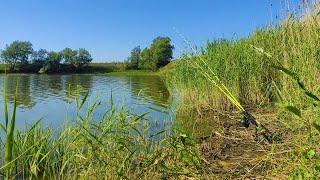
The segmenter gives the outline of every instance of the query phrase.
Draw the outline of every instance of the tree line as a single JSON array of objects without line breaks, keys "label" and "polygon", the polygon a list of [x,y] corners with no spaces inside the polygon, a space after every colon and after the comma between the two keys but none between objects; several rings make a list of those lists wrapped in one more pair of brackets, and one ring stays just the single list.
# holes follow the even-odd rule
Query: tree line
[{"label": "tree line", "polygon": [[84,67],[89,64],[92,60],[91,55],[87,49],[81,48],[74,50],[70,48],[66,48],[58,52],[54,51],[48,51],[44,49],[34,50],[32,44],[28,41],[15,41],[6,46],[4,50],[1,50],[0,57],[3,62],[8,65],[8,72],[16,72],[14,71],[22,72],[47,73],[69,72],[73,72],[80,71]]},{"label": "tree line", "polygon": [[168,64],[172,60],[173,56],[173,51],[174,47],[171,43],[171,39],[168,37],[156,37],[152,42],[151,46],[141,50],[140,46],[138,46],[132,49],[131,53],[126,62],[126,65],[127,69],[139,69],[152,70],[156,70]]}]

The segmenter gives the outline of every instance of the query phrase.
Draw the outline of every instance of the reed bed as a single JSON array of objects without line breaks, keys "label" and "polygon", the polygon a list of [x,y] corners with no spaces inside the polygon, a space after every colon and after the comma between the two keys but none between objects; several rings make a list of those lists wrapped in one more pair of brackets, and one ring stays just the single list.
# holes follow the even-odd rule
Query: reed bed
[{"label": "reed bed", "polygon": [[[320,80],[320,56],[319,51],[320,47],[320,24],[319,15],[314,15],[309,18],[295,18],[291,16],[284,21],[273,27],[268,27],[257,30],[246,38],[233,40],[219,39],[212,42],[208,42],[205,47],[197,52],[209,67],[221,80],[242,104],[249,107],[261,107],[277,101],[277,88],[289,102],[300,104],[302,100],[307,101],[299,90],[298,86],[292,84],[292,80],[282,73],[274,70],[273,65],[278,63],[262,54],[257,52],[256,48],[260,48],[267,52],[273,57],[279,60],[283,65],[301,76],[306,86],[317,93],[320,93],[320,88],[319,84]],[[196,102],[200,105],[223,110],[227,110],[234,107],[231,102],[224,97],[217,91],[212,91],[212,86],[208,85],[208,79],[202,75],[198,69],[189,61],[193,59],[198,62],[201,60],[195,56],[186,55],[176,62],[171,75],[171,84],[178,88],[183,98],[191,94],[197,97],[191,97],[189,102],[183,104],[195,104],[190,102]]]},{"label": "reed bed", "polygon": [[[15,111],[8,115],[8,109],[5,114],[6,118],[12,115],[12,120],[5,124],[3,131],[0,147],[0,154],[5,155],[5,159],[0,158],[0,178],[13,179],[123,179],[176,178],[199,177],[204,170],[203,164],[198,151],[198,147],[194,140],[182,132],[172,127],[154,132],[150,130],[151,123],[143,117],[147,114],[135,115],[124,109],[118,109],[113,106],[113,101],[111,96],[110,102],[113,108],[107,109],[102,119],[94,119],[93,114],[99,103],[97,102],[87,106],[84,105],[89,94],[78,89],[76,95],[69,93],[76,98],[74,105],[77,106],[78,111],[76,120],[71,123],[66,123],[60,130],[55,130],[49,127],[45,128],[41,125],[41,120],[30,126],[23,131],[14,128],[15,122]],[[17,109],[15,103],[13,109]],[[7,107],[7,101],[4,106]]]},{"label": "reed bed", "polygon": [[[180,97],[181,101],[176,114],[178,123],[198,139],[200,144],[210,144],[211,149],[203,151],[203,155],[227,151],[231,154],[237,154],[237,148],[230,144],[230,139],[239,141],[232,141],[250,153],[248,158],[244,153],[231,158],[217,157],[207,159],[215,170],[216,165],[223,161],[222,166],[218,172],[210,174],[214,177],[243,178],[290,178],[294,179],[319,178],[320,174],[320,152],[319,145],[320,139],[317,127],[312,125],[320,123],[318,102],[314,96],[320,95],[320,31],[319,1],[315,1],[309,6],[304,6],[305,10],[299,10],[299,14],[290,13],[286,19],[281,21],[277,25],[258,29],[246,38],[232,40],[218,39],[208,43],[204,48],[195,48],[191,46],[191,51],[176,61],[168,71],[164,70],[168,83]],[[250,109],[262,123],[266,125],[279,138],[278,142],[268,145],[257,139],[251,141],[249,137],[256,137],[255,132],[241,127],[236,123],[243,117],[238,113],[239,109],[233,101],[220,90],[212,79],[216,76],[240,104],[246,109]],[[250,163],[237,166],[232,166],[234,159],[250,159]],[[299,77],[298,84],[295,78],[291,77]],[[302,86],[309,91],[301,90]],[[217,140],[217,135],[223,137]],[[233,167],[222,170],[227,166]],[[218,150],[213,147],[219,145]],[[259,151],[256,147],[262,147]],[[220,114],[224,115],[222,120]]]}]

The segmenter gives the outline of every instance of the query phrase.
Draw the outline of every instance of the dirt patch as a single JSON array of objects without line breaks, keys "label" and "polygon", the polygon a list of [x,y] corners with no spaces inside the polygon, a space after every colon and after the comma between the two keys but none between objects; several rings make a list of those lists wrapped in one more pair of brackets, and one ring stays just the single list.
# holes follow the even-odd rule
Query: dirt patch
[{"label": "dirt patch", "polygon": [[273,132],[277,132],[274,135],[277,142],[270,144],[260,135],[252,125],[248,128],[243,127],[241,123],[237,121],[241,114],[223,114],[215,112],[210,113],[206,112],[206,117],[200,117],[203,119],[210,118],[210,124],[213,124],[212,129],[212,133],[206,136],[202,136],[197,139],[204,160],[210,168],[210,174],[217,177],[222,178],[256,179],[263,179],[267,176],[273,177],[273,169],[277,166],[279,162],[274,160],[286,155],[286,146],[280,141],[287,137],[286,136],[285,129],[280,122],[277,121],[276,117],[273,113],[264,111],[265,112],[258,112],[252,113],[256,118]]}]

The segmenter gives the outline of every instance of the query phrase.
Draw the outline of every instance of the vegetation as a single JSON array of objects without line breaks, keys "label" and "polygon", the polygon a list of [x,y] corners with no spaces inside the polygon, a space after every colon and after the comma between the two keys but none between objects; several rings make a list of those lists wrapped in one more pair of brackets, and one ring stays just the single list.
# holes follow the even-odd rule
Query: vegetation
[{"label": "vegetation", "polygon": [[[320,151],[319,146],[320,138],[318,130],[320,121],[318,104],[320,63],[318,50],[320,40],[318,35],[320,27],[319,14],[311,11],[307,11],[303,14],[292,15],[274,27],[269,27],[258,30],[245,39],[233,40],[219,39],[208,43],[204,48],[197,51],[190,45],[191,53],[185,55],[170,68],[165,75],[169,81],[168,85],[174,86],[181,100],[180,107],[176,115],[182,127],[199,139],[198,143],[203,147],[202,154],[209,163],[212,169],[219,169],[219,173],[214,173],[214,176],[231,178],[240,176],[244,178],[270,177],[283,178],[288,176],[294,179],[306,179],[311,178],[318,179],[320,175]],[[241,123],[237,123],[237,118],[242,122],[243,115],[237,112],[237,101],[246,109],[250,109],[258,120],[272,131],[273,137],[276,141],[271,144],[266,144],[250,126],[247,130],[243,129]],[[228,88],[220,93],[223,86]]]},{"label": "vegetation", "polygon": [[171,43],[171,39],[167,37],[156,37],[158,38],[154,39],[152,43],[150,48],[146,48],[141,52],[140,46],[136,47],[131,51],[131,55],[128,59],[127,64],[127,68],[130,69],[136,69],[153,70],[153,71],[165,66],[171,61],[173,55],[173,51],[174,47]]},{"label": "vegetation", "polygon": [[[7,46],[1,53],[1,58],[4,63],[8,65],[8,72],[24,72],[39,73],[43,73],[76,72],[82,71],[84,67],[88,65],[92,60],[91,54],[85,49],[81,48],[78,50],[73,50],[69,48],[66,48],[60,52],[53,51],[49,52],[45,49],[41,49],[37,51],[33,50],[31,42],[15,41]],[[20,68],[17,71],[17,66]]]},{"label": "vegetation", "polygon": [[32,52],[33,51],[32,44],[29,42],[14,41],[13,43],[6,47],[6,49],[1,52],[1,56],[4,62],[8,64],[9,66],[9,71],[13,71],[18,63],[24,65],[24,64],[28,64],[28,59]]},{"label": "vegetation", "polygon": [[[71,99],[75,98],[78,114],[75,124],[65,124],[59,133],[50,128],[42,128],[39,121],[24,131],[15,130],[15,112],[16,104],[14,104],[14,109],[11,122],[7,121],[5,125],[1,126],[6,134],[6,139],[1,144],[0,153],[5,155],[5,162],[1,158],[0,175],[7,179],[16,178],[20,179],[31,178],[52,178],[57,179],[92,178],[94,179],[103,177],[105,178],[146,179],[150,177],[159,178],[181,178],[189,176],[198,177],[203,169],[202,161],[199,157],[196,146],[193,140],[181,132],[171,127],[162,131],[154,133],[149,130],[150,121],[148,121],[144,118],[145,114],[139,115],[134,115],[124,109],[118,110],[113,106],[106,113],[100,121],[93,119],[93,114],[99,103],[95,102],[86,109],[83,108],[89,93],[78,88],[75,92],[69,93]],[[6,120],[8,120],[8,110],[5,108]],[[112,106],[113,101],[111,96],[110,102]]]},{"label": "vegetation", "polygon": [[129,62],[127,66],[128,69],[139,69],[139,65],[141,62],[141,56],[140,58],[141,51],[140,46],[135,47],[134,49],[132,49],[130,57],[128,58],[128,62]]},{"label": "vegetation", "polygon": [[[0,58],[7,66],[0,64],[0,73],[10,73],[14,72],[19,73],[38,73],[42,74],[44,73],[48,74],[57,73],[106,73],[114,71],[135,70],[150,70],[154,71],[166,65],[171,61],[174,47],[171,44],[170,38],[166,37],[157,37],[152,43],[150,48],[145,48],[142,52],[139,45],[132,50],[130,57],[125,63],[125,67],[121,67],[123,63],[96,63],[90,67],[92,60],[93,60],[89,51],[83,48],[76,50],[69,48],[64,49],[59,52],[51,51],[49,52],[44,49],[34,50],[31,43],[27,41],[15,41],[9,45],[7,45],[5,49],[1,51]],[[105,64],[109,64],[107,69]],[[98,65],[102,65],[102,67],[98,67]],[[112,64],[116,66],[111,67]]]},{"label": "vegetation", "polygon": [[[1,161],[0,173],[3,177],[75,179],[80,177],[91,178],[102,178],[147,179],[151,177],[155,179],[185,178],[222,179],[240,178],[245,179],[320,179],[320,151],[319,147],[320,137],[320,70],[320,15],[311,8],[302,14],[292,14],[278,25],[257,30],[247,38],[234,40],[220,39],[210,42],[203,48],[195,48],[190,44],[190,54],[186,54],[171,64],[173,47],[169,38],[156,38],[150,47],[142,50],[138,47],[133,49],[127,63],[127,68],[154,70],[161,68],[159,73],[166,78],[168,86],[178,95],[180,102],[175,114],[179,129],[171,127],[157,133],[149,132],[150,122],[144,118],[145,114],[134,115],[124,109],[118,110],[112,106],[100,120],[93,119],[92,115],[99,102],[95,102],[84,111],[83,110],[88,93],[80,90],[69,95],[75,100],[78,111],[75,124],[66,124],[57,134],[50,128],[42,129],[39,122],[22,132],[14,128],[16,102],[10,123],[5,97],[5,124],[1,126],[6,138],[0,146],[0,153],[5,154],[5,159]],[[44,51],[35,53],[33,63],[42,63],[42,57],[48,57],[46,72],[60,67],[62,61],[76,67],[82,67],[76,60],[80,53],[66,48],[62,53],[51,52],[44,56]],[[15,64],[25,64],[25,56],[9,53],[2,55]],[[114,73],[122,75],[139,75],[145,72],[133,70],[128,72]],[[83,52],[83,57],[88,58],[88,53]],[[114,104],[111,96],[110,103]]]}]

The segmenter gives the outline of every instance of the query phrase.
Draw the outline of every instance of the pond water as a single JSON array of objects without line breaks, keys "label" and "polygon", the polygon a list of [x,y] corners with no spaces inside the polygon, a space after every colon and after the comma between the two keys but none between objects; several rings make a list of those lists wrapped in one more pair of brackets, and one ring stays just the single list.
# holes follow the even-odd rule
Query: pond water
[{"label": "pond water", "polygon": [[60,126],[67,120],[74,120],[76,115],[76,103],[70,103],[69,92],[75,91],[79,85],[84,90],[89,90],[89,95],[87,101],[83,109],[97,101],[99,105],[94,114],[95,119],[99,119],[111,107],[111,94],[115,106],[119,108],[123,107],[133,113],[139,114],[148,112],[146,118],[162,122],[165,121],[171,121],[172,113],[171,109],[172,97],[160,77],[156,76],[114,76],[92,75],[20,75],[4,75],[0,76],[0,120],[3,124],[4,115],[3,90],[6,85],[10,110],[11,112],[16,84],[18,80],[18,99],[17,118],[16,123],[18,128],[24,128],[27,124],[31,124],[42,118],[41,123],[46,126],[50,126],[55,128]]}]

